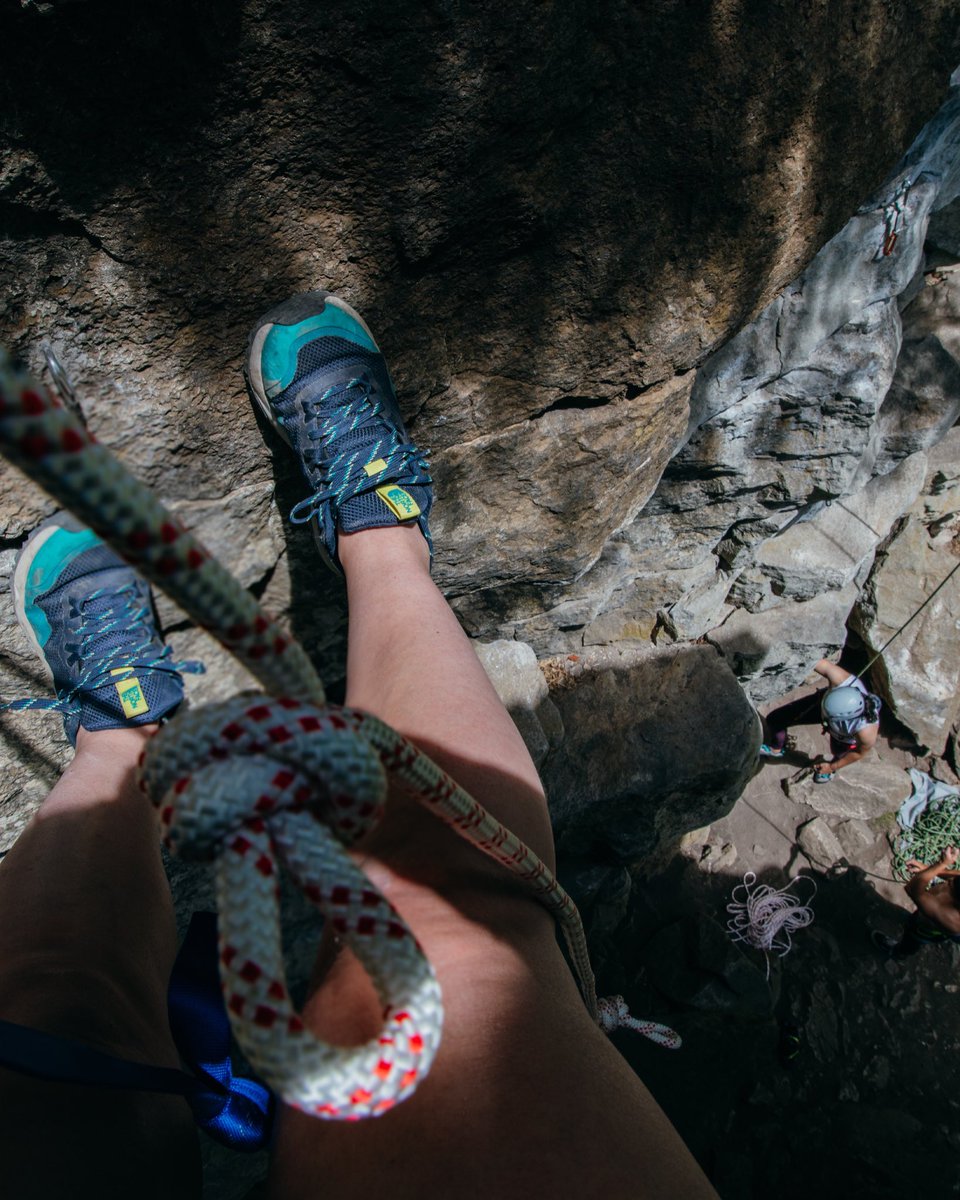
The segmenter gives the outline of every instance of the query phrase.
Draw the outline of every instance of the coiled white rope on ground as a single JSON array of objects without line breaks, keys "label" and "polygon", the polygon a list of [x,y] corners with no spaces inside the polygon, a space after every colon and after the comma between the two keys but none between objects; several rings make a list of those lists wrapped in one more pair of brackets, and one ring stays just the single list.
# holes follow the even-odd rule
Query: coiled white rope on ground
[{"label": "coiled white rope on ground", "polygon": [[[607,1031],[628,1026],[665,1046],[678,1047],[681,1039],[666,1026],[632,1019],[619,996],[599,1010],[584,932],[575,904],[543,862],[412,744],[370,714],[326,705],[321,681],[303,649],[155,498],[104,448],[59,400],[9,363],[0,350],[0,449],[242,661],[268,692],[180,713],[151,740],[141,764],[141,784],[159,810],[164,839],[176,853],[217,860],[221,982],[236,1040],[264,1078],[288,1103],[320,1117],[347,1119],[378,1115],[411,1094],[427,1072],[440,1039],[442,1012],[439,985],[409,929],[344,849],[375,824],[384,808],[388,775],[401,783],[451,829],[510,870],[560,924],[588,1011]],[[286,987],[279,931],[276,870],[278,858],[356,952],[384,1004],[384,1026],[375,1041],[350,1050],[326,1045],[306,1030]]]},{"label": "coiled white rope on ground", "polygon": [[780,890],[758,882],[755,872],[746,872],[742,882],[733,888],[731,899],[725,910],[732,915],[726,926],[732,940],[762,951],[767,957],[767,978],[770,970],[769,953],[773,952],[782,957],[792,949],[791,934],[811,924],[815,915],[809,904],[804,905],[789,889],[800,881],[808,881],[813,889],[810,901],[816,893],[816,882],[808,876],[797,876]]}]

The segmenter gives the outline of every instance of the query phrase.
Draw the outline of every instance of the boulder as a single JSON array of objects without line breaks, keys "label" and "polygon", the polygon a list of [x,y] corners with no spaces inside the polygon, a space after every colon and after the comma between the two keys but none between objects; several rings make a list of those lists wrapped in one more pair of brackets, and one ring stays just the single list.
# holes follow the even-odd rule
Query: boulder
[{"label": "boulder", "polygon": [[524,643],[501,640],[491,643],[474,643],[475,650],[498,695],[517,726],[536,765],[540,766],[551,747],[557,745],[562,736],[562,724],[558,712],[549,697],[549,689],[532,648]]},{"label": "boulder", "polygon": [[573,664],[568,659],[549,660],[543,665],[566,733],[560,746],[548,757],[542,771],[559,845],[568,854],[592,853],[626,863],[637,863],[678,842],[686,831],[709,824],[727,812],[755,770],[760,739],[759,720],[726,664],[712,647],[678,646],[666,648],[605,648],[586,652]]},{"label": "boulder", "polygon": [[904,769],[871,757],[849,766],[836,773],[830,783],[816,784],[811,774],[797,781],[786,781],[784,787],[790,799],[807,806],[822,816],[835,820],[869,820],[897,811],[910,792],[910,783]]},{"label": "boulder", "polygon": [[[960,265],[948,265],[929,271],[924,278],[925,286],[906,308],[902,316],[904,337],[911,340],[935,337],[955,360],[960,361]],[[960,205],[955,202],[946,211],[954,212],[960,221]]]},{"label": "boulder", "polygon": [[827,870],[845,858],[844,848],[826,821],[821,817],[817,817],[797,829],[797,842],[804,854],[811,863],[822,870]]}]

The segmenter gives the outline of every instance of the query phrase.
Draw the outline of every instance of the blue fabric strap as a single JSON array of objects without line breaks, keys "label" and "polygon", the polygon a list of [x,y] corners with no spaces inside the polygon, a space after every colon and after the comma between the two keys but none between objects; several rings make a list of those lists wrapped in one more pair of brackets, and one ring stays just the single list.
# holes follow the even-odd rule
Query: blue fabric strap
[{"label": "blue fabric strap", "polygon": [[231,1032],[221,992],[217,961],[218,957],[216,915],[212,913],[194,913],[173,969],[168,990],[168,1013],[172,1035],[182,1057],[197,1077],[207,1081],[207,1089],[193,1100],[188,1096],[197,1124],[213,1137],[236,1149],[259,1149],[268,1142],[273,1113],[273,1097],[267,1088],[255,1081],[233,1075],[230,1056]]},{"label": "blue fabric strap", "polygon": [[217,971],[215,914],[195,913],[172,974],[168,997],[171,1027],[177,1048],[194,1073],[126,1061],[65,1038],[0,1019],[0,1065],[48,1081],[183,1095],[190,1106],[197,1125],[219,1142],[238,1150],[258,1150],[268,1143],[273,1114],[273,1097],[265,1087],[249,1079],[233,1076],[229,1055],[230,1030],[221,995]]}]

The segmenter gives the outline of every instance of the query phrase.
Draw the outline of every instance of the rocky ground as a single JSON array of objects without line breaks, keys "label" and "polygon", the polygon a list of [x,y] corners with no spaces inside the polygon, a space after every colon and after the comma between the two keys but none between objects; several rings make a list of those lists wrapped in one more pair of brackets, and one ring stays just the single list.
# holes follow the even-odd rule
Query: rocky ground
[{"label": "rocky ground", "polygon": [[[886,962],[868,940],[870,927],[894,934],[911,905],[892,876],[888,838],[896,824],[889,812],[911,791],[905,766],[931,766],[898,746],[896,735],[884,739],[872,760],[849,772],[871,768],[872,784],[839,800],[841,784],[784,786],[822,746],[818,728],[797,730],[797,750],[781,762],[766,761],[729,814],[711,827],[688,835],[681,853],[635,897],[631,906],[632,938],[619,931],[601,974],[601,987],[625,990],[634,1013],[671,1022],[685,1040],[675,1055],[630,1034],[617,1034],[618,1045],[663,1105],[726,1200],[753,1200],[760,1197],[901,1197],[922,1177],[925,1188],[948,1194],[960,1193],[958,1107],[949,1078],[959,1040],[960,947],[926,947],[908,962]],[[796,934],[794,948],[782,959],[773,959],[767,984],[762,953],[738,954],[724,933],[731,891],[748,870],[777,888],[799,874],[815,882],[814,923]],[[784,1030],[793,1024],[799,1032],[800,1050],[793,1062],[784,1061]],[[885,789],[887,810],[864,819],[864,796],[871,792],[875,810]],[[805,903],[813,888],[802,882],[793,889]],[[935,764],[939,777],[953,780],[946,763]]]}]

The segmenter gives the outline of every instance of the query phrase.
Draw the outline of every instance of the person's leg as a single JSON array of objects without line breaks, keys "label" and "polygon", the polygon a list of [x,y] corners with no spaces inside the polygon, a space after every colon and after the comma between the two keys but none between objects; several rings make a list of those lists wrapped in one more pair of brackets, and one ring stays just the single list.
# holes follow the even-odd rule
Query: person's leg
[{"label": "person's leg", "polygon": [[765,744],[780,752],[785,748],[788,730],[795,725],[820,724],[820,691],[811,696],[805,696],[778,707],[762,718]]},{"label": "person's leg", "polygon": [[[641,1083],[591,1020],[558,948],[552,919],[508,874],[410,799],[393,791],[381,826],[360,846],[356,857],[412,928],[437,972],[444,994],[444,1034],[430,1074],[412,1098],[375,1121],[327,1122],[289,1110],[281,1112],[271,1182],[273,1196],[287,1200],[323,1195],[333,1200],[356,1196],[422,1197],[568,1195],[697,1197],[711,1189]],[[525,746],[461,629],[429,575],[428,520],[433,498],[428,463],[407,435],[385,363],[366,324],[345,302],[322,291],[285,301],[262,317],[251,334],[246,376],[257,407],[294,450],[311,493],[290,515],[310,523],[323,558],[346,575],[350,619],[347,699],[406,734],[552,866],[553,843],[543,790]],[[306,1019],[322,1038],[336,1042],[365,1041],[379,1031],[380,1006],[351,953],[326,943],[321,954],[319,986],[306,1007]]]},{"label": "person's leg", "polygon": [[[158,720],[182,701],[183,687],[178,671],[196,664],[172,664],[154,628],[148,585],[91,533],[62,514],[43,524],[19,552],[11,588],[20,625],[52,677],[58,700],[14,701],[11,709],[53,708],[63,713],[66,735],[77,746],[74,760],[0,866],[0,1019],[79,1042],[121,1058],[161,1067],[179,1065],[167,1023],[166,991],[176,946],[172,902],[161,861],[157,816],[134,782],[137,761]],[[183,1197],[198,1193],[199,1180],[196,1137],[185,1101],[138,1092],[55,1083],[0,1069],[0,1156],[7,1193],[17,1197]]]},{"label": "person's leg", "polygon": [[[156,815],[133,781],[137,759],[153,727],[78,732],[76,757],[0,866],[0,1018],[63,1036],[128,1059],[161,1066],[179,1065],[166,1022],[166,986],[176,947],[172,904],[160,857]],[[0,1154],[7,1193],[18,1200],[56,1196],[139,1197],[185,1197],[199,1193],[197,1143],[190,1112],[183,1100],[131,1092],[58,1084],[0,1069]]]},{"label": "person's leg", "polygon": [[[700,1171],[640,1081],[591,1020],[558,948],[551,917],[512,884],[508,874],[408,800],[393,796],[384,824],[363,849],[362,865],[408,920],[439,975],[446,1010],[443,1041],[431,1073],[414,1097],[383,1118],[356,1123],[327,1123],[287,1110],[281,1116],[270,1194],[283,1200],[322,1194],[336,1200],[389,1192],[390,1197],[575,1195],[691,1197],[713,1194]],[[426,546],[415,527],[396,527],[341,537],[339,547],[350,599],[348,703],[375,713],[417,743],[544,858],[552,863],[552,839],[543,791],[526,748],[450,609],[430,578]],[[380,1013],[349,954],[334,959],[306,1014],[314,1029],[330,1040],[356,1041],[373,1033]]]}]

